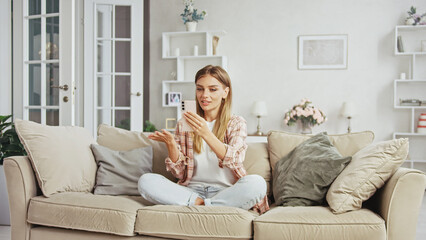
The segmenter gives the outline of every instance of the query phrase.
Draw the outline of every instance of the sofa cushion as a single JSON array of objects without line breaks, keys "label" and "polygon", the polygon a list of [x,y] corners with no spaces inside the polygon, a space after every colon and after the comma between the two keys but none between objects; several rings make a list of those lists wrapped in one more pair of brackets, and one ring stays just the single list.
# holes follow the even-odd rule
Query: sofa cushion
[{"label": "sofa cushion", "polygon": [[243,164],[248,174],[256,174],[262,176],[265,180],[267,184],[267,195],[271,194],[270,193],[271,170],[269,160],[268,150],[267,147],[267,143],[248,143],[248,147]]},{"label": "sofa cushion", "polygon": [[[283,157],[287,155],[290,152],[297,146],[312,136],[313,135],[307,135],[294,133],[290,133],[281,131],[270,131],[268,134],[268,144],[270,160],[271,167],[273,172],[275,168],[275,164]],[[374,137],[374,133],[370,131],[363,131],[365,132],[343,134],[337,135],[328,135],[332,144],[335,146],[342,156],[351,156],[357,152],[364,147],[368,145],[373,141]]]},{"label": "sofa cushion", "polygon": [[326,197],[331,208],[334,213],[341,213],[362,208],[362,203],[371,197],[375,193],[377,189],[381,188],[384,184],[395,172],[401,165],[406,158],[408,154],[409,143],[407,138],[385,141],[370,145],[362,149],[353,156],[353,159],[331,185]]},{"label": "sofa cushion", "polygon": [[56,227],[107,233],[125,236],[130,236],[134,235],[134,226],[136,218],[137,210],[143,207],[151,204],[145,201],[141,197],[131,196],[120,196],[94,195],[90,193],[59,193],[53,195],[49,198],[38,196],[31,199],[29,204],[28,215],[28,222],[34,224],[46,226]]},{"label": "sofa cushion", "polygon": [[309,207],[276,207],[264,214],[254,219],[254,239],[280,239],[284,240],[303,239],[328,240],[360,240],[375,240],[386,239],[386,234],[385,223],[383,219],[368,209],[364,209],[337,215],[333,214],[328,207],[313,206]]},{"label": "sofa cushion", "polygon": [[103,146],[92,143],[91,147],[98,166],[96,177],[96,183],[94,191],[94,194],[113,195],[135,195],[140,196],[138,189],[138,180],[143,174],[152,172],[152,147],[148,146],[127,151],[115,151]]},{"label": "sofa cushion", "polygon": [[164,143],[152,140],[148,138],[145,134],[140,132],[130,131],[110,126],[105,124],[101,124],[98,128],[98,136],[97,140],[98,144],[109,148],[118,151],[126,151],[147,146],[152,146],[153,150],[153,164],[152,169],[153,173],[158,173],[175,182],[176,178],[169,172],[166,171],[165,160],[168,155],[167,147]]},{"label": "sofa cushion", "polygon": [[135,227],[135,233],[151,236],[163,237],[168,239],[172,238],[179,239],[252,239],[252,224],[255,214],[242,209],[230,207],[217,207],[195,206],[190,207],[182,206],[176,206],[157,205],[146,207],[139,209]]},{"label": "sofa cushion", "polygon": [[35,173],[36,178],[44,196],[48,197],[53,194],[59,192],[91,192],[95,183],[95,177],[97,168],[95,160],[89,145],[95,142],[89,131],[81,127],[63,126],[48,126],[39,124],[34,122],[16,119],[15,124],[17,133],[27,152]]},{"label": "sofa cushion", "polygon": [[290,206],[308,206],[323,205],[325,202],[325,196],[329,187],[340,172],[344,169],[351,159],[351,157],[343,157],[331,143],[325,132],[316,135],[303,142],[287,155],[277,162],[275,169],[273,183],[273,192],[275,201],[277,205]]}]

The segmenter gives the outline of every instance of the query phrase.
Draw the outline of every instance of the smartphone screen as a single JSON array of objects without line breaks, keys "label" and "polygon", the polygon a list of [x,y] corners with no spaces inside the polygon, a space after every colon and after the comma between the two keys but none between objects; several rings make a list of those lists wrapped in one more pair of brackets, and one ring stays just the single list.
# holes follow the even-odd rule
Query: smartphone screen
[{"label": "smartphone screen", "polygon": [[[182,103],[181,108],[182,106],[182,113],[189,112],[197,113],[196,112],[196,104],[195,100],[183,100]],[[182,131],[193,131],[193,130],[189,125],[186,120],[187,119],[183,119]]]}]

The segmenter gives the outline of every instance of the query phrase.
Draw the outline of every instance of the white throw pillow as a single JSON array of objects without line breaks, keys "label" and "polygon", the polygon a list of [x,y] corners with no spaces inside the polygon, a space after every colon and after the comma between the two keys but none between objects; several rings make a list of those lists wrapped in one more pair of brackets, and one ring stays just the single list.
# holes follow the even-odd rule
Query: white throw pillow
[{"label": "white throw pillow", "polygon": [[408,139],[403,138],[372,144],[362,149],[352,156],[352,160],[331,185],[326,196],[326,199],[333,213],[343,213],[348,211],[357,210],[362,207],[362,203],[371,197],[375,193],[377,189],[381,188],[384,184],[395,172],[401,165],[408,155],[409,144]]},{"label": "white throw pillow", "polygon": [[35,173],[38,182],[44,196],[48,197],[54,193],[63,192],[91,192],[94,186],[97,167],[95,160],[90,147],[95,141],[88,130],[80,127],[66,126],[46,126],[34,122],[17,119],[15,121],[16,131],[27,152]]}]

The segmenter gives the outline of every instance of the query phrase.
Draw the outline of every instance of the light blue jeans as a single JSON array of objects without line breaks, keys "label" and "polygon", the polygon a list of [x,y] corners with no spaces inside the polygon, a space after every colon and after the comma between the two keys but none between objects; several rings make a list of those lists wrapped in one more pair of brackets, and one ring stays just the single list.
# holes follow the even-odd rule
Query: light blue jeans
[{"label": "light blue jeans", "polygon": [[206,185],[198,185],[187,187],[177,184],[169,180],[160,174],[150,173],[146,173],[139,178],[138,185],[138,189],[142,197],[155,204],[170,205],[193,206],[198,196],[203,199],[206,206],[229,206],[241,208],[247,210],[253,207],[254,205],[262,200],[266,194],[267,187],[264,179],[258,175],[247,175],[239,179],[233,186],[227,187],[210,186]]}]

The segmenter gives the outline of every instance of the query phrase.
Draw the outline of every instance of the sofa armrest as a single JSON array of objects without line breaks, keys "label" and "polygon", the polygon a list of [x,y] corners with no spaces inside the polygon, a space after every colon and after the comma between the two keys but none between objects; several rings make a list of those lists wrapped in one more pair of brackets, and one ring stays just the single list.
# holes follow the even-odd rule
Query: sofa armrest
[{"label": "sofa armrest", "polygon": [[37,195],[37,184],[33,169],[28,157],[24,156],[17,156],[13,157],[7,158],[4,161],[4,165],[10,209],[11,233],[11,240],[29,240],[29,232],[31,228],[31,224],[27,223],[27,212],[30,199]]},{"label": "sofa armrest", "polygon": [[386,221],[387,237],[388,240],[406,239],[410,239],[414,240],[416,237],[416,230],[418,219],[423,197],[425,193],[426,181],[426,177],[424,173],[420,171],[401,167],[395,173],[383,187],[374,195],[375,209],[380,216]]}]

